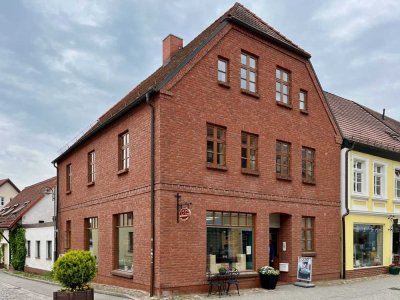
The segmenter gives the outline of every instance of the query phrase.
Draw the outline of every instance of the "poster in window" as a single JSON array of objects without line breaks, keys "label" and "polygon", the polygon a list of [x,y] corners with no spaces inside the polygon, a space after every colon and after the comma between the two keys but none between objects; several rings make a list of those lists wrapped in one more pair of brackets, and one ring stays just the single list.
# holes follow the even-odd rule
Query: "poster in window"
[{"label": "poster in window", "polygon": [[311,282],[312,280],[312,258],[310,257],[298,257],[298,258],[297,279],[300,280]]}]

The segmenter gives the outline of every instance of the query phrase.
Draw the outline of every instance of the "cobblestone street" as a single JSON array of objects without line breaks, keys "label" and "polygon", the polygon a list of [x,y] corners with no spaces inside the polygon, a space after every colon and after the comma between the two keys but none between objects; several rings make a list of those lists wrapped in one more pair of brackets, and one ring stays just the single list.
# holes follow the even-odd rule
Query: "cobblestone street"
[{"label": "cobblestone street", "polygon": [[44,300],[53,299],[49,296],[47,296],[30,291],[22,288],[0,282],[0,299],[3,300],[14,299],[35,300]]}]

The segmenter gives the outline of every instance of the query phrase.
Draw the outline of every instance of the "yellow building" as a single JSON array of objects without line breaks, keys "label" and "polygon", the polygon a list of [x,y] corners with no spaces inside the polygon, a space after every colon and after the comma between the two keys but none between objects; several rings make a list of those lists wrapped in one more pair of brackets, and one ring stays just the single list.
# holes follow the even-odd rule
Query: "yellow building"
[{"label": "yellow building", "polygon": [[391,119],[349,100],[344,99],[326,92],[327,100],[342,134],[343,138],[341,161],[341,200],[342,230],[341,234],[342,250],[342,274],[344,278],[360,277],[385,273],[391,263],[398,260],[400,238],[397,223],[400,216],[400,122]]}]

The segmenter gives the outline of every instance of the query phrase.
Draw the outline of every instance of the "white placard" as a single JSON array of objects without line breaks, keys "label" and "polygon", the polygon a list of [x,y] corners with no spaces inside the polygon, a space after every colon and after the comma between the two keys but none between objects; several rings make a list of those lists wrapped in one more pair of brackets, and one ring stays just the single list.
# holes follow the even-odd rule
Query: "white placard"
[{"label": "white placard", "polygon": [[251,255],[251,246],[246,246],[246,255]]},{"label": "white placard", "polygon": [[312,280],[312,258],[310,257],[298,257],[297,277],[298,280],[301,280],[311,282]]}]

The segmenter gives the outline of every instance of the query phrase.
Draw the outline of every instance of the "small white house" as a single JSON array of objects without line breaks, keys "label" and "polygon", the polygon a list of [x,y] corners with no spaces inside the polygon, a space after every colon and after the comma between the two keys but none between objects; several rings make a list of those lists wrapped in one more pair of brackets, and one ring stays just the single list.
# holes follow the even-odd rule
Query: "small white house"
[{"label": "small white house", "polygon": [[11,180],[7,178],[8,179],[0,179],[0,209],[7,205],[20,191],[16,186]]},{"label": "small white house", "polygon": [[9,203],[0,210],[0,231],[3,231],[4,238],[1,241],[4,248],[4,262],[6,267],[9,267],[9,246],[7,241],[9,236],[9,232],[15,229],[17,224],[21,224],[25,229],[25,234],[27,253],[25,264],[25,271],[37,273],[42,273],[47,271],[51,271],[54,260],[55,228],[54,218],[56,194],[56,177],[52,178],[25,188]]}]

